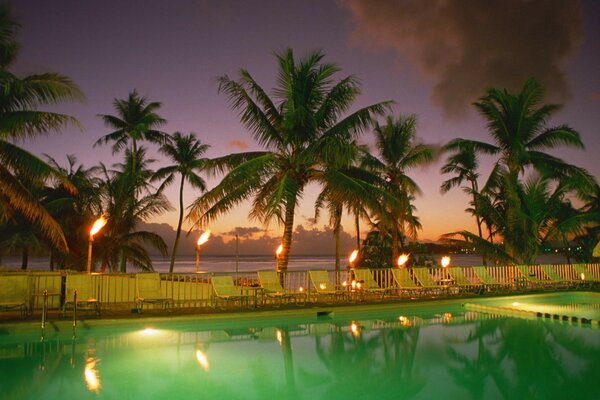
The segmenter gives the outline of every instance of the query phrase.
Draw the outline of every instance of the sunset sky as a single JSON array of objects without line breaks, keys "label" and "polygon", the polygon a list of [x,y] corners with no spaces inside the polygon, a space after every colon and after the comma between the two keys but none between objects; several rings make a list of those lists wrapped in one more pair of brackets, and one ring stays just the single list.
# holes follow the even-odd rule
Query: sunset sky
[{"label": "sunset sky", "polygon": [[[362,82],[362,92],[353,109],[384,100],[395,100],[394,114],[418,114],[418,136],[426,143],[441,145],[456,137],[489,140],[483,122],[470,105],[492,85],[517,90],[528,77],[535,76],[548,88],[548,101],[566,105],[550,124],[568,123],[580,132],[587,150],[563,150],[553,154],[589,170],[595,177],[600,177],[598,154],[600,143],[600,1],[449,1],[335,0],[187,1],[58,0],[52,1],[19,0],[10,2],[22,28],[20,35],[22,50],[13,71],[19,74],[53,71],[72,77],[88,98],[84,104],[67,104],[54,108],[78,118],[85,130],[69,127],[62,132],[24,143],[24,147],[37,154],[47,153],[66,166],[66,154],[75,154],[87,168],[101,161],[108,165],[122,160],[122,154],[111,155],[111,146],[93,147],[95,140],[109,132],[97,114],[113,114],[112,99],[125,98],[133,88],[150,100],[163,102],[159,114],[168,120],[165,131],[195,132],[202,142],[212,145],[208,158],[259,148],[219,92],[214,78],[224,74],[236,79],[239,68],[246,68],[265,89],[273,88],[277,69],[272,52],[291,46],[298,56],[319,48],[326,54],[325,61],[338,64],[342,69],[339,78],[355,73]],[[465,210],[469,199],[458,189],[442,196],[438,188],[446,178],[439,173],[443,158],[425,169],[409,172],[425,193],[415,201],[423,227],[419,239],[436,240],[442,233],[475,227]],[[220,219],[211,229],[219,234],[237,227],[263,227],[247,218],[247,205]],[[317,187],[307,188],[296,216],[297,223],[309,228]],[[176,225],[175,210],[154,221]],[[158,160],[155,168],[166,163],[152,145],[147,145]],[[482,176],[486,176],[491,167],[489,159],[482,159]],[[273,223],[267,233],[273,237],[281,236],[281,230]],[[186,205],[200,194],[186,189]],[[173,204],[177,204],[174,186],[167,192]],[[373,143],[370,132],[361,137],[364,143]],[[325,216],[315,225],[320,228],[328,222]],[[354,233],[349,219],[344,230]]]}]

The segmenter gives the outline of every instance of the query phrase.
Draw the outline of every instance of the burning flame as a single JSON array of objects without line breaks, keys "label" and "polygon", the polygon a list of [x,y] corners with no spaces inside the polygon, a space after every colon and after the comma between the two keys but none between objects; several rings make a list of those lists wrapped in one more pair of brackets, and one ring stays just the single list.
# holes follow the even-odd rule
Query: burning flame
[{"label": "burning flame", "polygon": [[409,254],[401,254],[398,258],[397,263],[399,267],[401,267],[407,262],[409,258]]},{"label": "burning flame", "polygon": [[441,263],[442,267],[448,267],[449,263],[450,265],[450,260],[451,260],[449,256],[444,256],[443,258],[442,256]]},{"label": "burning flame", "polygon": [[355,249],[351,254],[349,257],[349,263],[352,264],[355,262],[358,256],[359,251]]},{"label": "burning flame", "polygon": [[90,236],[94,236],[97,233],[106,225],[107,221],[107,219],[102,216],[96,220],[90,230]]},{"label": "burning flame", "polygon": [[210,229],[208,229],[203,233],[201,234],[197,242],[197,246],[203,245],[203,244],[207,242],[209,238],[211,233]]},{"label": "burning flame", "polygon": [[275,254],[276,252],[276,257],[279,257],[281,254],[283,250],[283,246],[281,243],[277,248]]}]

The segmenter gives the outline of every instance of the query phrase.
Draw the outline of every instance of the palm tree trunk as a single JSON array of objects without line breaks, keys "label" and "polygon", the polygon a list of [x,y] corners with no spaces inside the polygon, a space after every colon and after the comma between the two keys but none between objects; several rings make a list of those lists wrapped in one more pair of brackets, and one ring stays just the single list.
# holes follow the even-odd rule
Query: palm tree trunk
[{"label": "palm tree trunk", "polygon": [[356,237],[357,249],[360,253],[361,238],[360,240],[360,220],[358,211],[355,215],[355,221]]},{"label": "palm tree trunk", "polygon": [[182,172],[179,194],[179,217],[178,224],[176,232],[176,236],[172,252],[171,260],[169,270],[169,274],[172,274],[174,269],[174,265],[177,253],[178,246],[180,238],[182,224],[183,218],[183,193],[185,178],[184,174]]},{"label": "palm tree trunk", "polygon": [[398,244],[398,231],[394,225],[391,228],[391,234],[392,244],[391,242],[392,248],[392,266],[395,266],[398,258],[399,257]]},{"label": "palm tree trunk", "polygon": [[334,225],[335,249],[335,284],[338,285],[340,281],[340,262],[341,254],[340,250],[341,242],[340,237],[342,208],[339,204],[335,206]]},{"label": "palm tree trunk", "polygon": [[291,243],[293,229],[294,217],[296,203],[296,199],[294,195],[291,195],[286,204],[285,218],[284,223],[284,230],[283,234],[282,243],[283,247],[281,256],[278,260],[277,268],[278,272],[286,272],[289,258]]},{"label": "palm tree trunk", "polygon": [[28,266],[29,251],[29,247],[28,246],[24,246],[22,250],[22,261],[21,270],[27,270]]},{"label": "palm tree trunk", "polygon": [[[480,238],[483,239],[482,227],[482,223],[477,204],[477,197],[476,195],[478,192],[477,182],[474,180],[471,181],[473,196],[473,203],[476,220],[477,225],[478,229],[478,233]],[[486,255],[482,255],[482,261],[484,266],[488,265],[487,264],[487,260],[485,256]]]}]

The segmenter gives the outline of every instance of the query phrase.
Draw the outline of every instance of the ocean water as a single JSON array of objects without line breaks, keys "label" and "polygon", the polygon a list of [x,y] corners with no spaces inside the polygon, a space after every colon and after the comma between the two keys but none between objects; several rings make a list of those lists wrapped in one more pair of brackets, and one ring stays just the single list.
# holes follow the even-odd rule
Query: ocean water
[{"label": "ocean water", "polygon": [[[275,269],[276,262],[274,256],[239,256],[236,260],[236,256],[200,256],[200,266],[201,272],[222,272],[251,271]],[[288,269],[293,270],[324,269],[334,269],[335,263],[335,256],[291,256],[289,262]],[[482,260],[479,255],[451,255],[451,266],[465,266],[482,265]],[[195,256],[179,256],[173,272],[186,273],[195,272]],[[30,258],[28,268],[32,270],[49,270],[49,258]],[[11,270],[20,268],[21,262],[20,257],[4,257],[0,264],[2,268]],[[154,270],[158,272],[168,272],[170,260],[159,257],[152,257]],[[537,258],[539,263],[549,263],[553,264],[566,263],[566,259],[561,255],[543,255]],[[447,254],[440,254],[434,256],[439,266],[441,258]],[[347,259],[343,258],[341,262],[342,268],[347,268]],[[130,268],[128,272],[136,272]]]}]

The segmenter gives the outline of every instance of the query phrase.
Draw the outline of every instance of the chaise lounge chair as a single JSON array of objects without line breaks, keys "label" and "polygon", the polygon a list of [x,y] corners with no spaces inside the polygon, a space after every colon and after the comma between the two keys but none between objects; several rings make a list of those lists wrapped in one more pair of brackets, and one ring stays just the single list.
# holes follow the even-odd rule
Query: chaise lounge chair
[{"label": "chaise lounge chair", "polygon": [[418,295],[424,292],[423,288],[414,281],[411,277],[409,272],[407,268],[395,269],[395,268],[391,270],[395,282],[401,295],[403,292],[409,294]]},{"label": "chaise lounge chair", "polygon": [[136,294],[135,301],[138,312],[141,313],[144,303],[155,304],[161,304],[164,309],[170,310],[174,303],[172,298],[164,295],[161,288],[161,279],[159,273],[139,273],[135,275],[136,283]]},{"label": "chaise lounge chair", "polygon": [[448,270],[450,276],[454,283],[459,289],[459,293],[468,293],[472,292],[476,293],[481,292],[484,286],[482,282],[474,282],[469,279],[465,273],[465,271],[470,271],[472,276],[473,274],[471,267],[449,267]]},{"label": "chaise lounge chair", "polygon": [[298,291],[284,288],[281,284],[280,278],[278,272],[273,270],[266,271],[258,271],[257,273],[260,284],[264,291],[265,296],[271,298],[276,305],[278,301],[280,306],[284,300],[293,300],[296,304],[300,304],[300,300],[302,300],[302,304],[306,304],[307,293],[303,291]]},{"label": "chaise lounge chair", "polygon": [[30,284],[29,276],[24,274],[20,275],[14,275],[0,275],[0,309],[4,310],[15,309],[20,309],[22,317],[29,314],[31,301]]},{"label": "chaise lounge chair", "polygon": [[322,297],[331,297],[333,303],[334,301],[340,297],[343,297],[345,293],[343,290],[336,289],[334,284],[331,281],[328,271],[324,270],[309,270],[309,277],[315,292],[317,295],[317,300]]},{"label": "chaise lounge chair", "polygon": [[65,300],[63,304],[62,314],[65,315],[68,306],[72,306],[74,314],[79,308],[83,307],[94,310],[96,315],[100,315],[100,303],[98,299],[98,293],[97,286],[94,285],[95,277],[91,275],[83,274],[67,274],[65,285]]},{"label": "chaise lounge chair", "polygon": [[235,286],[232,276],[228,275],[224,276],[212,276],[211,281],[215,297],[215,306],[218,306],[218,300],[223,300],[227,303],[232,302],[239,301],[241,308],[245,302],[247,305],[250,298],[254,298],[254,294],[244,294],[241,289]]},{"label": "chaise lounge chair", "polygon": [[362,289],[366,295],[373,294],[380,295],[382,300],[384,299],[386,294],[390,293],[391,291],[396,289],[393,287],[382,287],[374,280],[372,269],[356,269],[354,272],[356,280],[362,283]]}]

